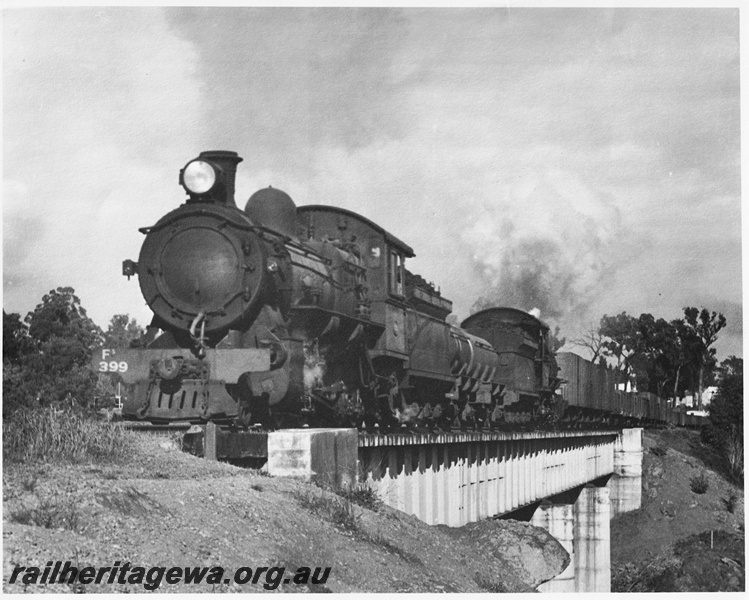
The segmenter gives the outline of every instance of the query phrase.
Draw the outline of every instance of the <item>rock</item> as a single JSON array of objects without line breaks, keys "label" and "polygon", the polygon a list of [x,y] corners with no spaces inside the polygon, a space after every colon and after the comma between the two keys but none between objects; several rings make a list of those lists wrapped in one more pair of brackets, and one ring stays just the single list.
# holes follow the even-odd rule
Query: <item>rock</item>
[{"label": "rock", "polygon": [[175,439],[167,439],[159,442],[159,447],[164,450],[179,450],[181,449]]},{"label": "rock", "polygon": [[663,466],[659,463],[653,463],[648,470],[648,474],[653,478],[662,478],[664,473]]},{"label": "rock", "polygon": [[500,587],[504,587],[506,592],[515,592],[532,591],[540,584],[553,578],[562,572],[570,563],[570,556],[557,540],[546,531],[525,522],[509,520],[488,520],[469,524],[455,531],[469,540],[472,546],[496,559],[496,572],[492,574],[481,574],[484,579],[490,575],[497,578]]},{"label": "rock", "polygon": [[668,518],[674,518],[676,515],[676,510],[674,506],[673,507],[673,502],[669,500],[665,504],[661,506],[660,510],[662,514]]}]

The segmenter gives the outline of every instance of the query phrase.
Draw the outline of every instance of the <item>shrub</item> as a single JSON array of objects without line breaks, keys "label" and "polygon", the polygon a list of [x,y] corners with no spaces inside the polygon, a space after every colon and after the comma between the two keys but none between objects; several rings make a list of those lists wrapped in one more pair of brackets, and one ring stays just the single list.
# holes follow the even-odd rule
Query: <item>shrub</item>
[{"label": "shrub", "polygon": [[51,497],[40,498],[38,506],[31,508],[23,508],[11,513],[10,520],[22,524],[33,525],[50,529],[60,529],[77,530],[80,520],[79,504],[74,495],[68,490]]},{"label": "shrub", "polygon": [[37,476],[32,474],[25,477],[22,481],[22,489],[27,492],[33,492],[38,482]]},{"label": "shrub", "polygon": [[725,442],[725,457],[727,469],[730,476],[735,482],[743,482],[744,476],[744,460],[743,437],[737,431],[732,431],[728,436]]},{"label": "shrub", "polygon": [[660,446],[656,446],[652,448],[651,447],[650,452],[653,454],[659,457],[663,457],[667,454],[668,448],[666,447]]},{"label": "shrub", "polygon": [[5,460],[12,462],[42,461],[47,462],[81,462],[85,460],[121,460],[132,454],[134,447],[134,438],[133,433],[125,429],[119,424],[100,422],[77,411],[56,409],[48,407],[37,409],[21,409],[11,417],[3,420],[3,455]]},{"label": "shrub", "polygon": [[725,507],[728,512],[733,514],[737,505],[738,501],[738,496],[735,491],[731,491],[728,497],[723,499],[723,503]]},{"label": "shrub", "polygon": [[357,484],[354,488],[348,489],[340,489],[332,490],[339,496],[359,506],[367,509],[376,512],[382,504],[373,487],[367,482]]},{"label": "shrub", "polygon": [[703,428],[701,433],[702,441],[713,446],[720,452],[723,459],[726,472],[731,479],[738,483],[742,483],[744,471],[743,458],[743,360],[731,357],[721,364],[721,374],[718,386],[718,390],[709,407],[709,423]]},{"label": "shrub", "polygon": [[709,486],[709,481],[705,473],[703,473],[698,476],[692,477],[690,480],[690,487],[692,491],[697,494],[704,494],[708,490]]},{"label": "shrub", "polygon": [[294,496],[302,507],[308,510],[312,513],[344,530],[353,532],[358,529],[358,522],[361,515],[357,512],[354,504],[348,500],[334,495],[320,493],[309,490],[295,492]]}]

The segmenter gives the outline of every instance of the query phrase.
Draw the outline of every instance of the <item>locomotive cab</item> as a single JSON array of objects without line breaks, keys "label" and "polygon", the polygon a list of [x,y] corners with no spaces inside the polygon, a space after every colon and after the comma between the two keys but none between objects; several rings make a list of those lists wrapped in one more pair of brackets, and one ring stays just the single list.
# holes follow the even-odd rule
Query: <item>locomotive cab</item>
[{"label": "locomotive cab", "polygon": [[490,405],[497,400],[501,389],[495,378],[498,367],[496,354],[486,341],[449,325],[445,320],[452,310],[452,302],[441,295],[440,291],[422,277],[406,270],[405,260],[414,256],[413,250],[389,232],[362,216],[347,210],[328,206],[304,206],[297,209],[303,237],[311,240],[334,239],[340,244],[355,245],[367,269],[372,321],[384,328],[368,341],[368,353],[378,377],[389,382],[385,387],[388,405],[401,423],[444,420],[448,421],[459,413],[471,412],[474,404]]}]

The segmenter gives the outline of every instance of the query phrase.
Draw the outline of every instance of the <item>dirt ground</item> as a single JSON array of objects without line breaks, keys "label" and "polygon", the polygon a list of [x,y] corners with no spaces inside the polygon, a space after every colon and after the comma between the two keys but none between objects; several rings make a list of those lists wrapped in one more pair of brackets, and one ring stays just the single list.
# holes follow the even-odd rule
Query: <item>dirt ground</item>
[{"label": "dirt ground", "polygon": [[[643,502],[640,510],[617,517],[611,524],[612,583],[614,591],[735,591],[744,590],[745,569],[744,554],[744,492],[717,471],[719,460],[716,454],[700,443],[698,432],[675,429],[645,431],[643,463]],[[705,493],[696,493],[692,488],[693,482],[703,477],[707,484]]]},{"label": "dirt ground", "polygon": [[[43,465],[5,465],[3,473],[4,592],[143,592],[142,584],[101,583],[84,586],[7,583],[15,564],[44,567],[47,561],[68,560],[75,566],[107,566],[128,561],[133,565],[222,566],[230,573],[236,568],[284,566],[288,572],[303,566],[331,566],[331,575],[324,584],[279,585],[276,592],[444,592],[531,591],[518,583],[518,576],[456,535],[424,524],[381,505],[354,505],[329,492],[295,480],[267,477],[258,471],[199,459],[179,451],[176,438],[141,434],[136,455],[123,464]],[[612,520],[612,578],[615,591],[735,591],[744,589],[744,493],[712,469],[718,459],[700,444],[698,433],[672,430],[645,432],[643,508]],[[159,592],[264,592],[260,585],[227,583],[160,585]],[[708,489],[700,495],[691,490],[691,479],[705,475]]]},{"label": "dirt ground", "polygon": [[[69,560],[76,566],[111,566],[117,561],[144,566],[221,566],[227,569],[281,566],[292,571],[304,566],[331,566],[331,573],[325,584],[279,585],[277,592],[442,592],[531,591],[514,573],[502,572],[490,556],[479,556],[470,546],[449,533],[427,525],[379,504],[367,508],[344,501],[338,496],[297,480],[267,477],[258,471],[202,460],[179,451],[174,438],[140,435],[138,455],[123,465],[33,466],[5,465],[3,476],[4,592],[143,592],[143,585],[103,581],[84,586],[7,583],[15,565],[35,565],[43,568],[48,561]],[[225,583],[162,585],[157,590],[172,592],[264,592],[262,585]]]}]

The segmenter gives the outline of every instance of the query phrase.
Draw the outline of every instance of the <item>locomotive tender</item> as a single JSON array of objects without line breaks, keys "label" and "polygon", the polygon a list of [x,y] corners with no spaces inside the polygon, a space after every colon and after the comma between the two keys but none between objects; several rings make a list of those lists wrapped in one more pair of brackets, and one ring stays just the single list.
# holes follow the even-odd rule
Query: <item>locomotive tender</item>
[{"label": "locomotive tender", "polygon": [[297,206],[287,194],[270,186],[253,194],[242,211],[234,203],[236,167],[243,160],[233,151],[203,151],[180,171],[179,182],[188,194],[186,202],[149,227],[139,229],[146,236],[137,262],[123,261],[123,275],[137,275],[142,293],[154,316],[138,348],[104,349],[93,358],[96,371],[119,375],[124,386],[122,415],[125,419],[163,423],[213,423],[244,428],[257,424],[272,428],[306,425],[388,428],[399,425],[438,427],[513,427],[543,414],[558,422],[567,408],[566,420],[609,420],[664,421],[679,425],[697,425],[696,419],[667,407],[658,397],[616,391],[611,370],[568,353],[552,354],[549,345],[549,327],[531,314],[512,308],[490,308],[471,315],[458,328],[446,322],[453,305],[431,284],[406,269],[405,260],[415,255],[410,246],[368,219],[346,209],[321,205]]},{"label": "locomotive tender", "polygon": [[141,231],[146,236],[137,262],[124,260],[123,275],[137,275],[144,298],[155,315],[138,349],[104,349],[94,360],[98,372],[118,373],[125,385],[123,417],[154,422],[203,422],[280,427],[308,424],[338,426],[386,426],[415,423],[447,427],[458,423],[481,426],[526,419],[553,401],[557,367],[548,347],[548,326],[528,313],[510,308],[487,309],[467,319],[459,329],[445,321],[453,306],[432,284],[407,270],[404,262],[415,254],[409,246],[367,218],[339,207],[316,205],[297,207],[286,193],[271,187],[255,192],[241,211],[234,202],[235,173],[241,158],[234,152],[210,151],[187,163],[178,180],[189,196],[185,203]]}]

